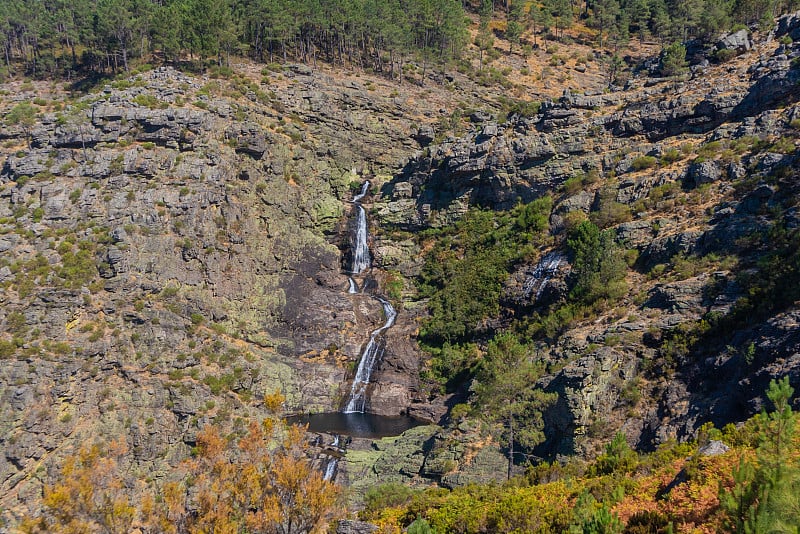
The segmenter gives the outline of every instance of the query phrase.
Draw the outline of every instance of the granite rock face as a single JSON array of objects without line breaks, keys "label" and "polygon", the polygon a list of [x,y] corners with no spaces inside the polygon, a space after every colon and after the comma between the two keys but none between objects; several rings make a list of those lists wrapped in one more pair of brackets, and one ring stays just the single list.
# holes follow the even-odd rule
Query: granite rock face
[{"label": "granite rock face", "polygon": [[[35,500],[48,476],[30,477],[42,465],[52,476],[61,457],[98,437],[124,436],[130,450],[129,466],[162,478],[188,455],[199,430],[209,423],[264,416],[263,395],[277,391],[286,396],[286,412],[338,410],[352,377],[348,373],[381,316],[381,309],[366,295],[348,295],[340,248],[346,239],[351,182],[362,181],[361,171],[385,172],[416,144],[409,136],[408,117],[396,98],[381,97],[302,69],[277,76],[275,97],[234,98],[219,89],[224,82],[203,80],[161,67],[67,106],[62,113],[41,114],[27,144],[21,130],[2,130],[7,148],[0,149],[0,207],[3,259],[0,268],[0,326],[4,364],[0,376],[0,491],[2,508],[13,515]],[[410,322],[400,322],[374,386],[381,394],[372,411],[396,415],[407,410],[417,392],[417,350],[409,343]],[[279,126],[288,111],[296,119]]]}]

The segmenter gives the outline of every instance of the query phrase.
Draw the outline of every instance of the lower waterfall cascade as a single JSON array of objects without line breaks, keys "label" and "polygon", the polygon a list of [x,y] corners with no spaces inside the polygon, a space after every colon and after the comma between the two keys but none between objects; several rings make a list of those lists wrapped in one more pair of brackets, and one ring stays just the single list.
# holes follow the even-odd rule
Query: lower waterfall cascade
[{"label": "lower waterfall cascade", "polygon": [[372,332],[369,340],[361,356],[351,388],[349,399],[344,409],[344,413],[365,413],[367,398],[367,390],[373,371],[380,360],[385,349],[384,340],[379,337],[394,324],[397,314],[390,302],[380,297],[374,297],[383,305],[386,321],[381,327]]}]

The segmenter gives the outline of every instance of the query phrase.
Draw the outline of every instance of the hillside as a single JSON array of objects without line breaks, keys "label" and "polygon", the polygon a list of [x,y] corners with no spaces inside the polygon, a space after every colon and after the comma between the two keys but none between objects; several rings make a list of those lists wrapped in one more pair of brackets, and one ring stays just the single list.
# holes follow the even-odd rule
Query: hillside
[{"label": "hillside", "polygon": [[[593,51],[582,25],[567,30],[567,38],[524,54],[498,38],[485,59],[472,44],[458,66],[431,69],[409,60],[403,77],[321,63],[260,64],[243,59],[200,73],[149,64],[86,89],[70,82],[10,78],[0,91],[0,304],[0,528],[12,528],[23,514],[39,513],[43,488],[57,478],[63,459],[88,442],[126,441],[122,464],[131,478],[161,487],[197,449],[199,432],[212,424],[235,436],[274,411],[268,396],[280,391],[285,414],[335,412],[344,406],[366,340],[388,320],[381,295],[398,311],[369,384],[366,412],[384,416],[411,415],[424,424],[395,437],[350,439],[345,451],[331,435],[307,436],[318,467],[336,452],[336,481],[351,488],[351,508],[358,509],[368,488],[383,483],[458,488],[523,474],[530,462],[596,458],[618,432],[633,449],[649,451],[679,442],[697,439],[704,424],[741,423],[768,406],[764,393],[771,380],[784,377],[800,388],[798,187],[800,127],[800,15],[788,15],[770,32],[741,33],[702,52],[682,75],[661,78],[653,45],[631,44],[619,86],[608,81],[609,54]],[[361,292],[348,293],[355,205],[351,202],[364,183],[372,268],[351,277]]]}]

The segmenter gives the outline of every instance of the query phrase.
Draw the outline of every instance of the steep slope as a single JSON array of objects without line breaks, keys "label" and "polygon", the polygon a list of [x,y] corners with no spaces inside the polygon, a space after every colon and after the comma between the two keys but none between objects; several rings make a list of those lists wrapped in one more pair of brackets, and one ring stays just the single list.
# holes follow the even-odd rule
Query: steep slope
[{"label": "steep slope", "polygon": [[[59,87],[37,82],[7,84],[2,103],[7,126],[0,133],[3,142],[0,194],[0,311],[2,366],[0,372],[1,426],[0,491],[4,510],[35,504],[43,482],[56,472],[59,459],[83,442],[125,436],[130,447],[129,468],[160,478],[190,453],[197,431],[210,422],[239,422],[263,412],[262,396],[279,389],[287,398],[287,412],[337,410],[363,344],[382,319],[380,303],[361,295],[348,295],[339,247],[347,248],[348,200],[365,173],[380,173],[394,167],[414,144],[406,127],[415,118],[413,88],[402,97],[371,94],[357,80],[338,80],[302,66],[261,75],[245,64],[231,79],[202,79],[164,67],[119,80],[87,96],[73,98]],[[396,415],[405,409],[416,385],[416,359],[407,337],[398,345],[392,397],[372,410]]]},{"label": "steep slope", "polygon": [[[124,435],[130,449],[128,469],[160,481],[191,451],[200,427],[219,422],[238,430],[265,412],[263,396],[278,389],[287,396],[287,412],[336,410],[346,394],[361,347],[383,320],[380,303],[347,291],[349,201],[365,177],[376,183],[363,202],[372,223],[372,252],[381,270],[371,274],[401,312],[387,336],[387,352],[371,386],[370,411],[388,415],[406,412],[438,424],[414,429],[402,437],[353,444],[339,479],[364,486],[385,480],[454,486],[503,477],[505,460],[496,435],[453,405],[468,402],[474,369],[453,369],[463,381],[445,385],[431,379],[431,361],[418,347],[431,307],[418,290],[426,264],[448,230],[476,207],[487,209],[488,228],[522,204],[550,196],[546,230],[514,250],[492,313],[470,325],[478,362],[496,333],[519,333],[547,365],[536,386],[557,396],[544,415],[546,440],[539,448],[523,450],[526,457],[591,454],[618,429],[641,449],[694,434],[702,423],[739,421],[760,408],[768,379],[788,374],[798,386],[797,204],[800,37],[793,42],[766,40],[725,64],[696,68],[690,78],[663,80],[639,71],[624,91],[565,93],[555,101],[509,105],[504,93],[482,89],[464,75],[432,73],[428,87],[401,85],[370,75],[331,73],[296,64],[274,71],[243,63],[230,79],[212,79],[161,68],[115,81],[87,96],[72,97],[60,88],[40,82],[6,83],[1,104],[6,121],[0,133],[0,359],[0,504],[10,517],[36,504],[62,457],[84,442]],[[624,270],[625,292],[574,312],[575,258],[567,237],[585,219],[608,231],[629,265]],[[783,18],[777,37],[798,34],[800,18]],[[595,86],[603,78],[597,66],[586,78]],[[452,240],[451,258],[462,259],[457,238]]]},{"label": "steep slope", "polygon": [[[545,413],[545,440],[533,453],[544,458],[577,453],[592,455],[620,429],[631,444],[647,450],[671,438],[688,439],[707,421],[720,425],[743,420],[763,407],[763,394],[770,379],[787,375],[796,386],[800,380],[797,323],[797,181],[798,171],[800,44],[777,38],[799,30],[797,15],[779,20],[778,33],[727,63],[699,68],[683,80],[655,80],[643,72],[630,80],[630,91],[592,95],[566,94],[555,102],[544,102],[535,116],[510,115],[503,123],[483,113],[472,113],[466,134],[428,145],[411,157],[399,174],[383,186],[378,213],[386,233],[375,249],[386,250],[384,264],[414,279],[422,265],[409,265],[391,254],[395,236],[427,229],[446,229],[476,208],[502,211],[551,194],[550,238],[531,242],[539,250],[525,255],[511,267],[499,299],[500,313],[470,326],[474,336],[457,342],[477,341],[479,350],[500,331],[512,331],[526,339],[551,370],[537,384],[559,398]],[[567,261],[576,261],[566,239],[583,219],[611,232],[617,249],[629,264],[623,275],[624,293],[580,307],[574,289],[578,277]],[[438,454],[457,460],[449,466],[452,473],[477,469],[468,455],[457,451],[480,440],[452,419],[444,430],[431,430],[446,448],[415,450],[431,460]],[[474,383],[448,384],[456,395],[449,403],[466,401]],[[442,341],[433,339],[433,369],[460,361],[438,356]],[[440,324],[459,303],[452,299],[432,318]],[[467,252],[454,240],[453,261],[467,262]],[[450,485],[455,476],[428,472],[428,476]],[[424,236],[415,243],[424,256],[432,242]],[[433,324],[423,311],[422,325]],[[425,309],[425,299],[413,305]]]}]

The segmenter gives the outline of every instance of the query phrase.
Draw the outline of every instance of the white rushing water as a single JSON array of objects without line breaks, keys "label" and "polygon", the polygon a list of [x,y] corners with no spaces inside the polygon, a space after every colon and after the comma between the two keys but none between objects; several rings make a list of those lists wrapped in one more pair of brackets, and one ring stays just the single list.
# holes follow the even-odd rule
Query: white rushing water
[{"label": "white rushing water", "polygon": [[348,413],[363,413],[366,407],[367,389],[372,372],[383,354],[384,348],[380,338],[381,334],[393,325],[397,314],[395,310],[388,301],[379,297],[375,297],[383,306],[386,319],[384,325],[372,332],[369,340],[362,354],[351,389],[349,400],[343,412]]},{"label": "white rushing water", "polygon": [[334,457],[330,457],[326,466],[324,475],[323,476],[323,480],[328,481],[332,480],[334,478],[338,462],[338,459]]},{"label": "white rushing water", "polygon": [[367,239],[367,223],[366,214],[364,209],[359,202],[367,193],[370,183],[369,181],[365,181],[360,192],[354,197],[352,202],[356,205],[357,210],[356,231],[351,270],[351,273],[358,274],[369,268],[371,262]]},{"label": "white rushing water", "polygon": [[560,266],[565,260],[562,254],[554,251],[547,254],[541,259],[533,271],[526,280],[523,286],[524,297],[527,298],[534,296],[534,301],[538,299],[548,282],[557,271]]},{"label": "white rushing water", "polygon": [[352,277],[349,277],[349,286],[348,293],[351,294],[357,294],[358,292],[358,287],[355,281]]},{"label": "white rushing water", "polygon": [[364,182],[360,191],[357,195],[355,195],[352,201],[353,203],[357,203],[365,196],[368,191],[370,185],[371,185],[369,181],[368,180]]}]

